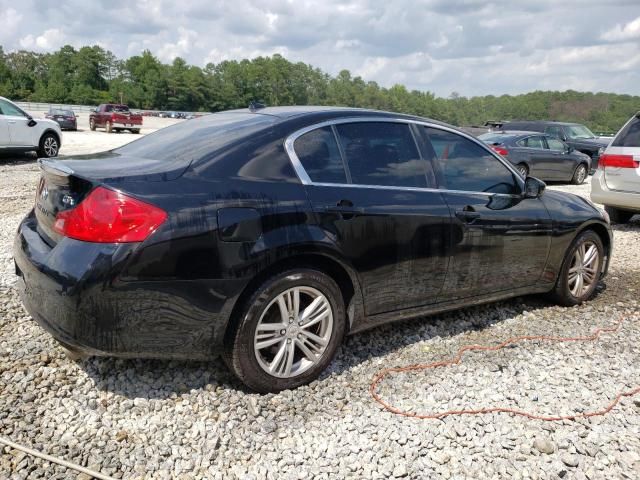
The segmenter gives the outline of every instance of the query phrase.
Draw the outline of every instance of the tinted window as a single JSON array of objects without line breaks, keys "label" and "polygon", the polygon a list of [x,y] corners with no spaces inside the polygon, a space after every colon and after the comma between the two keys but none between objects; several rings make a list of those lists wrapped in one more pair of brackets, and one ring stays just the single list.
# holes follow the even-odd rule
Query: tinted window
[{"label": "tinted window", "polygon": [[616,137],[611,146],[626,147],[640,147],[640,120],[638,117],[634,117],[619,133]]},{"label": "tinted window", "polygon": [[408,125],[400,123],[384,122],[362,122],[336,125],[336,128],[350,173],[353,184],[370,185],[414,187],[427,188],[427,183],[426,177],[427,167],[426,161],[420,158],[416,145]]},{"label": "tinted window", "polygon": [[565,144],[559,140],[558,140],[554,138],[548,138],[547,141],[548,144],[550,149],[554,151],[565,151]]},{"label": "tinted window", "polygon": [[326,183],[347,183],[344,167],[338,146],[332,131],[330,127],[324,127],[309,132],[296,139],[294,143],[294,149],[305,170],[313,182]]},{"label": "tinted window", "polygon": [[478,136],[479,139],[487,143],[493,144],[497,144],[502,143],[513,138],[515,136],[502,133],[486,133]]},{"label": "tinted window", "polygon": [[527,148],[531,148],[544,149],[546,148],[543,137],[537,136],[532,136],[534,137],[529,137],[525,139]]},{"label": "tinted window", "polygon": [[276,117],[247,113],[219,113],[206,116],[194,122],[182,122],[172,126],[164,128],[117,149],[113,151],[119,154],[164,161],[174,160],[188,162],[200,159],[220,149],[270,126],[278,120]]},{"label": "tinted window", "polygon": [[440,130],[433,128],[425,127],[427,133],[436,153],[441,187],[451,190],[516,194],[520,192],[518,185],[513,173],[503,164],[485,149],[473,142],[457,134]]}]

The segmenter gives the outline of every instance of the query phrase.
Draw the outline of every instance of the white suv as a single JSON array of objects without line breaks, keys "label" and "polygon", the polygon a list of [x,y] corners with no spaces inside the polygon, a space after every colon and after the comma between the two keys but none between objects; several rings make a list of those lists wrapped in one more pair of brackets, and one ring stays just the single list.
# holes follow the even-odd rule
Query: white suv
[{"label": "white suv", "polygon": [[52,120],[42,119],[35,120],[16,105],[4,97],[0,97],[0,153],[7,152],[21,152],[36,151],[39,157],[57,157],[61,144],[62,135],[59,125]]},{"label": "white suv", "polygon": [[592,179],[591,198],[594,202],[603,204],[613,223],[627,223],[634,214],[640,213],[640,112],[638,112],[621,129],[600,157],[598,168]]}]

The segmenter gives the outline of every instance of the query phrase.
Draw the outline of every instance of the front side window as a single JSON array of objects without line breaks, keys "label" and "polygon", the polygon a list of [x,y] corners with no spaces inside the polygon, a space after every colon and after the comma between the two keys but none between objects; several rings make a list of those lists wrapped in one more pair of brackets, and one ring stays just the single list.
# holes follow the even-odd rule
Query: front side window
[{"label": "front side window", "polygon": [[513,173],[501,162],[484,148],[468,139],[458,134],[429,127],[424,127],[436,153],[440,185],[443,189],[476,192],[483,192],[509,194],[520,194],[520,189]]},{"label": "front side window", "polygon": [[549,148],[553,151],[563,152],[566,150],[565,145],[563,142],[557,139],[553,138],[548,138],[547,141]]},{"label": "front side window", "polygon": [[11,103],[0,99],[0,110],[1,114],[8,116],[16,116],[25,117],[24,113],[17,107]]},{"label": "front side window", "polygon": [[347,183],[346,174],[338,146],[334,135],[330,127],[322,127],[304,134],[297,138],[294,143],[294,148],[295,152],[306,172],[312,181],[318,183]]},{"label": "front side window", "polygon": [[409,126],[403,123],[387,122],[357,122],[336,125],[336,129],[351,177],[352,183],[363,185],[370,185],[427,188],[428,162],[421,158]]}]

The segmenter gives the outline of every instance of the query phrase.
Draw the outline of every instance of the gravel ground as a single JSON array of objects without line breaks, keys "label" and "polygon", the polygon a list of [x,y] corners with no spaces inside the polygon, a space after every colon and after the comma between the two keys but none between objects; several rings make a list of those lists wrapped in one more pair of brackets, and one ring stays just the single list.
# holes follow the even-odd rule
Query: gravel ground
[{"label": "gravel ground", "polygon": [[[640,397],[626,398],[608,415],[579,421],[545,422],[502,414],[421,420],[400,417],[382,410],[367,393],[372,378],[381,368],[433,361],[452,356],[462,344],[494,344],[511,336],[526,334],[582,335],[623,315],[629,316],[618,335],[604,335],[598,343],[529,343],[491,353],[470,353],[460,366],[392,376],[384,380],[379,391],[396,405],[424,413],[462,407],[510,406],[541,414],[566,414],[598,409],[608,404],[617,392],[640,384],[640,331],[633,315],[638,312],[640,221],[615,229],[615,248],[609,276],[594,301],[577,308],[559,308],[538,297],[527,297],[418,320],[396,323],[348,338],[328,373],[309,386],[275,395],[257,395],[244,390],[220,362],[202,363],[95,358],[76,363],[67,359],[52,338],[38,327],[23,310],[14,289],[11,243],[17,224],[31,206],[38,173],[34,162],[5,160],[0,166],[0,197],[5,208],[0,223],[0,436],[120,478],[539,478],[593,479],[640,478]],[[0,448],[0,478],[89,478],[7,448]],[[588,195],[589,185],[552,187]]]}]

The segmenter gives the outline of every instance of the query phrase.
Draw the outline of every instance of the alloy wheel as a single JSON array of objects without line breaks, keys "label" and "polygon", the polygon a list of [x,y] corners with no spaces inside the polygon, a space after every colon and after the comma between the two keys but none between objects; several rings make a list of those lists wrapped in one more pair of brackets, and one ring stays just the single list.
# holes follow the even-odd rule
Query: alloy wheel
[{"label": "alloy wheel", "polygon": [[582,165],[580,165],[576,174],[576,179],[578,184],[582,184],[584,181],[586,177],[586,168]]},{"label": "alloy wheel", "polygon": [[585,241],[578,246],[574,254],[567,278],[569,290],[574,297],[579,298],[586,294],[598,279],[599,253],[598,249],[595,243],[589,241]]},{"label": "alloy wheel", "polygon": [[43,149],[48,157],[55,157],[58,151],[58,143],[54,137],[50,136],[44,139]]},{"label": "alloy wheel", "polygon": [[301,374],[318,363],[323,356],[330,341],[334,325],[334,317],[330,302],[325,295],[315,288],[307,286],[297,286],[288,289],[280,294],[270,302],[263,312],[258,322],[254,336],[254,353],[261,368],[270,375],[280,378],[291,378]]}]

